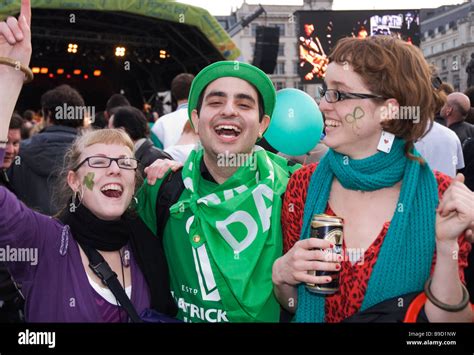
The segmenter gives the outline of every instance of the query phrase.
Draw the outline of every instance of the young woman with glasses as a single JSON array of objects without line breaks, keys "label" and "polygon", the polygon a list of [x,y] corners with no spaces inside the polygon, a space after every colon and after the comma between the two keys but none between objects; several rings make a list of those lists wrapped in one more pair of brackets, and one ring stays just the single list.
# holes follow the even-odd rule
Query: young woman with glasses
[{"label": "young woman with glasses", "polygon": [[[464,285],[464,273],[474,229],[474,193],[463,184],[464,176],[458,175],[455,179],[431,170],[414,148],[413,143],[424,134],[425,128],[439,108],[440,101],[431,80],[431,71],[418,48],[395,38],[377,36],[364,39],[347,38],[339,41],[331,54],[321,95],[320,108],[325,117],[326,135],[323,142],[331,149],[319,163],[307,166],[294,173],[288,185],[282,209],[282,226],[286,253],[273,264],[273,278],[276,294],[282,306],[294,314],[297,322],[384,321],[395,321],[379,316],[391,308],[404,314],[413,299],[423,305],[418,319],[433,322],[472,321],[472,314],[468,302],[469,295]],[[337,255],[331,241],[310,237],[312,217],[329,219],[321,214],[342,217],[343,229],[342,253]],[[331,290],[337,277],[340,284]],[[377,313],[376,307],[382,306],[386,309]]]},{"label": "young woman with glasses", "polygon": [[[8,268],[14,279],[21,284],[26,299],[25,312],[27,322],[129,322],[129,316],[110,289],[104,285],[93,269],[97,270],[103,267],[104,263],[93,263],[83,250],[96,250],[111,268],[110,277],[115,274],[138,315],[150,307],[172,316],[176,313],[176,307],[170,295],[167,264],[160,245],[156,245],[157,240],[130,208],[135,190],[140,180],[137,171],[138,162],[134,157],[134,144],[122,130],[105,129],[86,133],[75,141],[65,157],[64,171],[59,179],[58,198],[63,208],[57,218],[48,217],[28,208],[5,188],[0,187],[0,247],[4,253]],[[27,67],[31,56],[30,5],[28,0],[23,0],[20,19],[11,18],[0,24],[0,56]],[[5,154],[5,144],[10,118],[24,80],[23,72],[16,68],[0,64],[0,162]],[[156,253],[151,258],[147,250],[152,250]]]}]

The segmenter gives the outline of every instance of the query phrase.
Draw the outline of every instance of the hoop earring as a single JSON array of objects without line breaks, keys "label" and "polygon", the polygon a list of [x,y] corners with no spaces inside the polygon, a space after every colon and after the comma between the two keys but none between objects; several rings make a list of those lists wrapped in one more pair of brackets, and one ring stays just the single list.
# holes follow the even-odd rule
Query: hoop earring
[{"label": "hoop earring", "polygon": [[[78,192],[80,191],[74,191],[73,194],[71,202],[69,206],[70,206],[69,210],[71,211],[69,212],[75,212],[76,209],[82,204],[83,190],[83,185],[81,185],[81,193]],[[79,200],[79,202],[76,206],[76,200]]]},{"label": "hoop earring", "polygon": [[136,209],[138,205],[138,198],[135,196],[133,196],[131,201],[127,209],[130,211],[132,211],[136,210]]}]

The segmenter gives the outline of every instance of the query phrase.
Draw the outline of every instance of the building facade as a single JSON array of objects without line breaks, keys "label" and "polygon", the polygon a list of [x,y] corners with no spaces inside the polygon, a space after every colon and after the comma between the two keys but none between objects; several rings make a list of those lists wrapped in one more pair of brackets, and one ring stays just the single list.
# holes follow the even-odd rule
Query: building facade
[{"label": "building facade", "polygon": [[[240,49],[242,53],[242,60],[247,62],[252,63],[254,55],[256,38],[256,30],[257,26],[271,26],[280,28],[279,45],[277,63],[274,74],[269,75],[277,90],[285,88],[297,88],[306,92],[313,97],[316,97],[317,85],[302,84],[298,74],[298,60],[297,23],[294,12],[300,10],[324,10],[331,9],[333,1],[305,0],[303,5],[298,6],[284,5],[263,5],[266,13],[261,15],[253,21],[245,28],[234,36],[233,40]],[[259,5],[255,5],[247,4],[245,1],[234,13],[227,17],[216,17],[224,28],[243,19],[258,10]]]},{"label": "building facade", "polygon": [[467,75],[466,68],[471,59],[471,53],[474,53],[474,1],[471,0],[460,5],[448,6],[444,6],[434,9],[422,9],[420,14],[421,24],[421,43],[420,47],[427,61],[436,67],[438,72],[438,76],[445,82],[450,83],[454,87],[456,91],[464,91],[467,87]]},{"label": "building facade", "polygon": [[[428,62],[436,67],[440,78],[444,81],[449,83],[458,91],[464,91],[467,87],[467,75],[466,68],[471,59],[471,53],[474,53],[474,0],[469,0],[459,5],[444,6],[434,9],[421,9],[420,14],[421,40],[420,48]],[[254,20],[248,26],[234,36],[233,40],[242,52],[241,60],[252,63],[255,49],[256,33],[257,26],[277,26],[280,30],[280,41],[276,68],[273,74],[269,75],[277,90],[285,88],[297,88],[303,90],[313,97],[317,97],[317,84],[302,84],[298,74],[298,62],[297,23],[294,13],[299,10],[324,10],[331,9],[333,1],[315,0],[305,0],[303,5],[296,6],[284,5],[263,5],[266,12]],[[223,27],[227,29],[244,18],[253,14],[260,6],[248,4],[245,2],[229,16],[216,17]]]}]

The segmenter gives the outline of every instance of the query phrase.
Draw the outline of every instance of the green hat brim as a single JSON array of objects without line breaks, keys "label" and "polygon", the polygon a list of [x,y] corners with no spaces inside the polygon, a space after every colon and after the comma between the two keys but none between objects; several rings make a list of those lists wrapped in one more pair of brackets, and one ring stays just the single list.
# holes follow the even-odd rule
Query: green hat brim
[{"label": "green hat brim", "polygon": [[234,77],[242,79],[253,85],[259,92],[263,99],[264,113],[271,117],[275,106],[276,98],[276,92],[272,82],[269,78],[263,71],[256,67],[247,63],[232,61],[220,61],[212,64],[201,70],[194,79],[191,86],[188,101],[188,114],[190,121],[192,111],[196,108],[200,94],[210,83],[217,79],[224,77]]}]

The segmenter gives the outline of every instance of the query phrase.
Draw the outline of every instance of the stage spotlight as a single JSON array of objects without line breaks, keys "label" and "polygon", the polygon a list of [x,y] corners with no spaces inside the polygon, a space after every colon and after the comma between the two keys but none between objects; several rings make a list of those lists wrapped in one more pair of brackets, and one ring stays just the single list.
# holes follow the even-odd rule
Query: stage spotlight
[{"label": "stage spotlight", "polygon": [[125,55],[125,51],[126,51],[125,47],[116,47],[115,50],[115,56],[120,57],[126,56]]},{"label": "stage spotlight", "polygon": [[165,59],[167,54],[168,53],[164,50],[160,50],[160,55],[159,55],[161,59]]},{"label": "stage spotlight", "polygon": [[38,67],[33,67],[32,70],[33,73],[36,74],[40,73],[40,68]]},{"label": "stage spotlight", "polygon": [[73,54],[77,53],[78,49],[78,45],[73,43],[69,43],[68,45],[68,49],[66,50],[70,53],[74,53]]},{"label": "stage spotlight", "polygon": [[74,75],[80,75],[81,74],[81,70],[79,69],[75,69],[73,72]]},{"label": "stage spotlight", "polygon": [[57,70],[57,74],[59,75],[64,74],[64,69],[60,69],[62,68],[58,69]]},{"label": "stage spotlight", "polygon": [[93,75],[97,77],[100,76],[101,76],[101,70],[94,70]]},{"label": "stage spotlight", "polygon": [[49,76],[50,78],[54,78],[54,74],[52,73],[50,73]]},{"label": "stage spotlight", "polygon": [[40,71],[41,74],[47,74],[48,72],[48,68],[44,67],[42,67]]},{"label": "stage spotlight", "polygon": [[86,80],[90,77],[86,74],[84,76],[85,81]]}]

